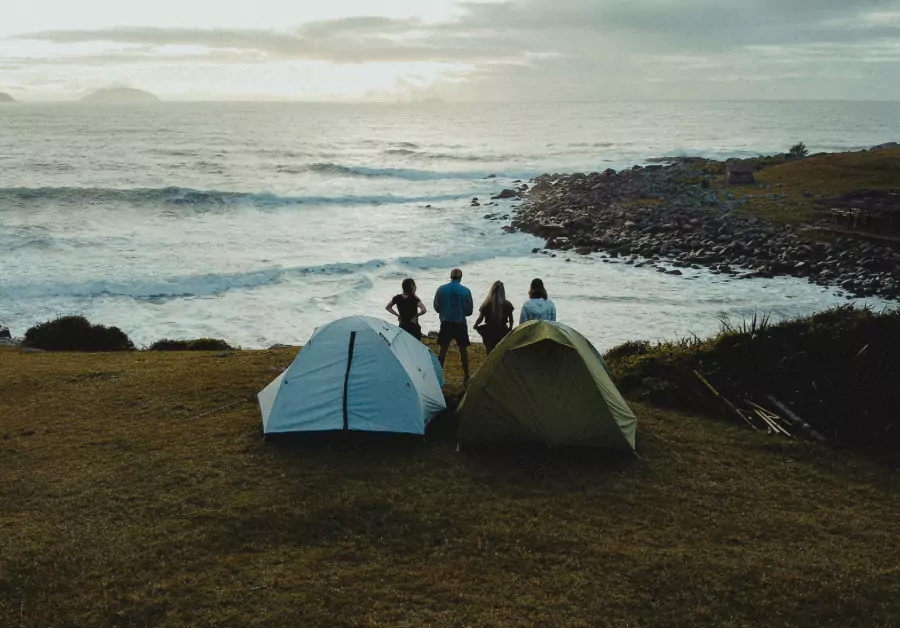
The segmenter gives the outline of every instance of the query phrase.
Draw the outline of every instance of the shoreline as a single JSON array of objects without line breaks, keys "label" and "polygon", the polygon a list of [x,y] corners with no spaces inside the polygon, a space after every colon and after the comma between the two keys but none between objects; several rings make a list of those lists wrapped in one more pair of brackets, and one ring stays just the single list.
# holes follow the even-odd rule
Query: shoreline
[{"label": "shoreline", "polygon": [[[490,176],[480,180],[479,202],[460,195],[434,209],[447,209],[476,230],[482,219],[498,223],[490,226],[490,241],[502,244],[503,232],[518,231],[542,237],[545,244],[520,234],[515,260],[541,269],[535,276],[557,272],[570,275],[569,285],[589,285],[597,273],[595,264],[602,262],[613,278],[623,277],[622,284],[663,284],[695,301],[698,288],[682,289],[681,277],[717,283],[730,278],[805,278],[810,284],[796,282],[797,294],[820,292],[833,299],[860,297],[900,298],[900,257],[889,247],[852,240],[817,239],[798,217],[818,196],[842,192],[806,183],[798,195],[781,179],[771,180],[771,173],[814,165],[821,161],[876,154],[868,151],[826,154],[788,163],[766,157],[756,185],[731,187],[724,184],[724,162],[695,157],[649,158],[628,169],[587,174],[543,175],[522,181]],[[232,337],[242,333],[222,316],[214,327],[194,324],[204,313],[184,306],[175,313],[182,329],[173,332],[152,322],[140,341],[146,344],[167,335]],[[206,275],[185,274],[171,280],[156,280],[132,294],[127,280],[110,296],[125,296],[141,304],[158,291],[171,290],[160,298],[174,301],[198,296],[195,279]],[[24,329],[54,315],[81,313],[103,322],[126,325],[132,333],[142,324],[129,317],[135,308],[115,307],[116,317],[98,314],[95,308],[60,308],[44,316],[3,317],[0,323],[15,326],[14,333],[21,336]],[[673,339],[680,334],[713,332],[697,320],[672,331],[669,321],[685,319],[663,313],[647,317],[654,328],[641,336]],[[274,334],[244,334],[234,340],[244,346],[263,348],[275,342],[300,340],[306,332],[292,336],[291,328]],[[771,282],[731,283],[709,289],[739,292],[743,308],[757,307],[756,293]],[[396,259],[396,272],[429,273],[433,260],[426,258]],[[776,291],[763,308],[769,311],[794,303]],[[630,277],[626,265],[656,270],[661,276]],[[811,313],[826,306],[813,303],[782,316]],[[88,281],[82,289],[90,298],[107,296]],[[563,272],[550,258],[557,256],[576,262]],[[372,260],[360,272],[369,275],[379,268],[382,260]],[[374,312],[371,297],[366,293],[360,302],[365,311]],[[311,332],[318,315],[311,309],[304,322]],[[238,282],[210,295],[245,290]],[[887,154],[900,161],[900,151],[885,148]],[[438,262],[449,264],[455,259],[455,251]],[[278,265],[266,269],[278,281]],[[246,327],[260,329],[261,320],[254,320]],[[631,338],[615,338],[607,347]],[[590,309],[578,302],[579,313]],[[783,211],[785,220],[771,219]],[[40,294],[32,300],[37,304],[44,299]],[[809,172],[792,173],[794,179]],[[297,268],[284,271],[297,275]],[[514,188],[504,193],[500,187]]]},{"label": "shoreline", "polygon": [[[535,178],[529,190],[521,190],[524,202],[515,210],[506,230],[524,232],[545,239],[545,248],[533,252],[552,255],[554,251],[569,251],[582,255],[605,251],[610,257],[603,261],[656,269],[674,275],[682,274],[679,268],[701,268],[739,278],[790,276],[807,279],[811,283],[844,290],[849,297],[900,298],[900,249],[852,237],[825,237],[815,229],[812,202],[840,189],[856,189],[860,160],[873,169],[879,160],[900,164],[900,152],[894,147],[882,150],[824,154],[798,160],[777,162],[777,158],[762,158],[756,183],[732,186],[725,183],[725,162],[696,158],[672,158],[665,164],[637,165],[623,171],[544,175]],[[802,177],[811,168],[818,168],[834,177],[819,190],[811,179]],[[797,182],[803,189],[797,196],[788,175],[798,170]],[[852,160],[842,181],[839,161]],[[890,175],[900,188],[900,167]],[[767,182],[768,178],[783,179],[788,182]]]}]

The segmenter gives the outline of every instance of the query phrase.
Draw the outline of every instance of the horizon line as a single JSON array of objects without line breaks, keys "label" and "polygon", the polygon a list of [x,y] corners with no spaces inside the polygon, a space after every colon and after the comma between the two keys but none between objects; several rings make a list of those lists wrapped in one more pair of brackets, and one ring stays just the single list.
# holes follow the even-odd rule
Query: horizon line
[{"label": "horizon line", "polygon": [[764,98],[746,99],[720,98],[700,99],[694,98],[628,99],[576,100],[461,100],[429,99],[402,101],[404,100],[311,100],[264,98],[233,98],[182,99],[177,97],[173,99],[164,99],[158,96],[158,100],[147,102],[86,102],[80,99],[70,100],[56,99],[18,100],[1,104],[67,104],[92,105],[149,105],[172,104],[282,104],[323,105],[441,105],[445,104],[460,105],[510,105],[608,104],[627,103],[704,103],[717,102],[728,103],[817,102],[876,103],[900,103],[900,99],[842,98]]}]

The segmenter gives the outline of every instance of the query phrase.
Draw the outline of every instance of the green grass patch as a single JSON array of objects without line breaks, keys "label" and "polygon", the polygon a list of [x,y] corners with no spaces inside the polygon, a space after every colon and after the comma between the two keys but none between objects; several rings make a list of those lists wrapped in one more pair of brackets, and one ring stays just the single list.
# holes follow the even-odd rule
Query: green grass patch
[{"label": "green grass patch", "polygon": [[[512,625],[619,626],[894,626],[900,611],[896,557],[900,554],[898,477],[866,459],[637,403],[640,459],[608,459],[602,451],[556,452],[542,448],[496,447],[457,452],[451,430],[423,439],[365,435],[355,438],[309,436],[263,441],[254,395],[291,362],[297,350],[239,351],[225,358],[199,352],[165,352],[29,354],[0,347],[0,626],[92,625],[508,626]],[[461,392],[457,355],[447,358],[449,394]],[[480,346],[473,354],[474,367],[484,359]]]},{"label": "green grass patch", "polygon": [[741,186],[730,186],[726,184],[724,176],[719,176],[714,183],[721,193],[729,191],[739,199],[744,199],[748,202],[742,207],[742,211],[772,222],[797,226],[815,219],[814,196],[835,196],[861,189],[878,190],[900,188],[900,149],[886,149],[877,151],[866,151],[815,155],[804,159],[786,160],[781,157],[757,160],[763,169],[756,173],[757,185]]}]

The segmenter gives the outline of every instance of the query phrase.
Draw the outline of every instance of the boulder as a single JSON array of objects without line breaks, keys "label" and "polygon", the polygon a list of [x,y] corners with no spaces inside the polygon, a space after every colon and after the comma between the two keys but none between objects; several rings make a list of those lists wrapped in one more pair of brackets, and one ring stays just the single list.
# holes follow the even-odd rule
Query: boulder
[{"label": "boulder", "polygon": [[493,200],[514,198],[520,195],[516,190],[509,189],[505,189],[497,195],[490,198]]},{"label": "boulder", "polygon": [[594,220],[589,216],[582,216],[574,220],[573,225],[575,228],[584,230],[587,229],[591,229],[594,225]]}]

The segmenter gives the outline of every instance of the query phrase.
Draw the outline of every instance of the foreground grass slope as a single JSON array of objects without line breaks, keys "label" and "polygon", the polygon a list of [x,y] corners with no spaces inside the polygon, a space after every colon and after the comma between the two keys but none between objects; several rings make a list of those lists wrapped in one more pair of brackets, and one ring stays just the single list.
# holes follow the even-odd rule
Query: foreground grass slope
[{"label": "foreground grass slope", "polygon": [[293,358],[292,350],[233,353],[28,354],[0,348],[0,625],[282,625],[351,626],[491,625],[644,626],[894,626],[900,616],[900,501],[896,477],[848,455],[636,404],[641,459],[609,461],[599,452],[553,454],[539,448],[494,448],[457,453],[453,438],[296,438],[262,442],[253,395]]}]

